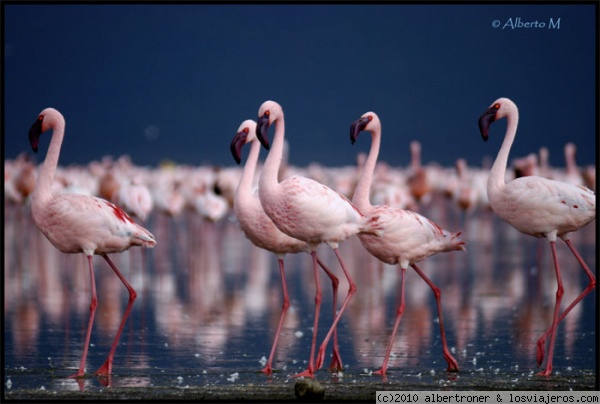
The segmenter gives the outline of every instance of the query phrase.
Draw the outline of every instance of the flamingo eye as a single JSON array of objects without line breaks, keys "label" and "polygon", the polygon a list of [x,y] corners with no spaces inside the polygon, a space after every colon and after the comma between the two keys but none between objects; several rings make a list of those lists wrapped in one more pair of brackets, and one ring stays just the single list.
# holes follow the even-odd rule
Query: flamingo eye
[{"label": "flamingo eye", "polygon": [[247,127],[243,129],[243,132],[247,134],[249,133],[249,127],[248,129]]},{"label": "flamingo eye", "polygon": [[266,116],[269,116],[270,115],[270,111],[268,110],[266,110],[265,113]]},{"label": "flamingo eye", "polygon": [[373,117],[369,115],[368,118],[369,121],[372,121],[373,119]]},{"label": "flamingo eye", "polygon": [[495,109],[499,109],[500,108],[500,104],[498,103],[497,103],[493,106]]}]

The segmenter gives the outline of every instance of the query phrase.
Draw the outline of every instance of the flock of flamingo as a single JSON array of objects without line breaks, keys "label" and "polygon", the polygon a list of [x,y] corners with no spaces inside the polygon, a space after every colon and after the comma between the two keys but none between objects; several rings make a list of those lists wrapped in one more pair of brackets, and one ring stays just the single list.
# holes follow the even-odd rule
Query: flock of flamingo
[{"label": "flock of flamingo", "polygon": [[[284,318],[289,307],[284,260],[285,255],[304,252],[311,256],[315,280],[314,324],[308,367],[294,377],[312,377],[324,364],[327,346],[333,337],[332,370],[343,370],[336,327],[358,289],[338,249],[340,244],[355,234],[368,252],[382,262],[400,268],[399,303],[394,324],[382,365],[375,373],[385,377],[396,334],[405,308],[405,272],[410,266],[432,290],[437,306],[443,354],[449,372],[459,372],[459,365],[447,345],[442,312],[442,292],[416,264],[437,253],[466,250],[460,231],[454,232],[445,229],[415,211],[435,192],[443,193],[467,214],[477,208],[489,209],[523,234],[549,240],[557,283],[552,324],[538,340],[536,357],[538,366],[545,365],[538,375],[551,376],[558,323],[595,287],[595,276],[569,239],[569,235],[595,219],[595,167],[578,170],[574,158],[574,145],[565,147],[566,170],[551,169],[547,163],[547,151],[514,161],[512,170],[508,168],[509,154],[518,126],[518,108],[509,98],[498,98],[479,118],[479,127],[483,140],[487,140],[492,122],[506,117],[508,125],[501,148],[490,170],[469,168],[464,159],[458,159],[454,169],[420,165],[420,143],[411,142],[412,164],[407,170],[395,169],[377,160],[383,136],[381,122],[376,112],[367,112],[350,124],[350,140],[353,145],[361,133],[371,133],[371,146],[368,155],[359,154],[357,167],[325,168],[315,164],[303,169],[287,165],[284,115],[282,107],[275,101],[266,101],[259,107],[257,119],[242,122],[231,142],[230,149],[236,163],[241,164],[244,145],[251,145],[243,169],[166,165],[156,169],[137,167],[126,158],[91,163],[88,167],[59,167],[58,161],[65,130],[65,120],[59,111],[49,108],[42,110],[29,132],[31,147],[37,153],[40,135],[53,131],[44,163],[38,168],[23,155],[5,163],[5,199],[12,203],[29,205],[34,223],[55,248],[65,253],[83,253],[87,257],[92,293],[87,329],[79,370],[71,377],[84,378],[86,358],[98,300],[91,256],[95,254],[103,257],[128,290],[129,300],[106,361],[94,374],[110,376],[118,342],[137,294],[107,254],[125,251],[134,246],[153,248],[157,241],[151,232],[134,221],[143,223],[154,209],[175,217],[185,209],[194,210],[206,220],[220,221],[232,210],[245,236],[255,245],[277,255],[282,285],[283,302],[269,357],[261,372],[270,375]],[[565,242],[588,277],[590,283],[562,310],[563,283],[555,245],[558,237]],[[322,294],[319,278],[320,267],[330,278],[333,290],[333,320],[317,351],[317,335]],[[339,278],[317,256],[317,247],[324,243],[333,250],[349,286],[341,305],[337,307]],[[261,146],[269,151],[263,165],[258,162]],[[271,125],[274,129],[271,143],[268,135]]]}]

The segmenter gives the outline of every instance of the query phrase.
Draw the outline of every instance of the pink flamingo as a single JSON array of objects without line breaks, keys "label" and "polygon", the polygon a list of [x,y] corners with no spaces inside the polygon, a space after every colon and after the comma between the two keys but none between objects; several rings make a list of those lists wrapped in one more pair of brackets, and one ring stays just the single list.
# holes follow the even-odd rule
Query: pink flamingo
[{"label": "pink flamingo", "polygon": [[391,351],[399,324],[405,308],[405,300],[404,289],[406,268],[410,265],[432,290],[436,299],[444,358],[448,364],[447,371],[458,371],[458,365],[447,346],[442,314],[441,299],[441,291],[421,270],[416,263],[436,253],[457,250],[464,250],[464,243],[459,237],[461,233],[452,233],[442,228],[430,220],[414,212],[384,205],[372,206],[369,200],[370,191],[373,174],[377,162],[381,140],[381,124],[377,114],[368,111],[352,124],[350,130],[351,141],[354,145],[360,132],[364,130],[371,132],[372,138],[371,148],[353,197],[352,201],[360,210],[371,217],[377,217],[384,233],[379,237],[375,237],[369,234],[359,234],[358,236],[364,246],[373,256],[390,265],[399,265],[401,270],[401,300],[398,307],[394,326],[381,369],[373,373],[385,376]]},{"label": "pink flamingo", "polygon": [[[558,284],[552,325],[539,339],[537,345],[537,362],[539,367],[543,363],[546,338],[550,334],[550,340],[546,368],[537,375],[549,376],[552,371],[552,362],[557,328],[558,324],[579,301],[595,288],[595,277],[570,240],[569,233],[576,231],[595,219],[595,196],[592,191],[584,187],[536,176],[521,177],[505,183],[505,175],[509,153],[516,134],[518,123],[518,108],[509,98],[498,98],[479,119],[479,126],[482,137],[487,142],[490,124],[498,119],[507,118],[507,126],[505,137],[496,159],[491,169],[487,184],[487,190],[491,207],[498,216],[519,231],[537,238],[545,238],[549,240]],[[556,237],[563,239],[585,271],[589,279],[589,284],[573,302],[559,315],[563,292],[561,273],[556,253]]]},{"label": "pink flamingo", "polygon": [[[236,162],[240,165],[241,159],[241,150],[244,145],[250,143],[250,151],[241,177],[234,194],[233,208],[241,229],[249,240],[258,247],[277,254],[283,293],[283,303],[279,321],[269,358],[262,372],[268,375],[272,374],[272,364],[279,336],[283,323],[285,315],[290,305],[285,277],[284,262],[284,256],[289,253],[310,252],[309,246],[306,242],[293,238],[282,232],[278,229],[263,209],[258,196],[258,192],[252,190],[254,176],[261,146],[256,136],[256,122],[252,120],[246,120],[240,126],[232,141],[230,149]],[[343,370],[337,339],[337,331],[334,331],[334,351],[333,358],[330,368],[336,370]],[[337,299],[338,280],[317,257],[317,261],[332,281],[333,297],[334,319]]]},{"label": "pink flamingo", "polygon": [[78,194],[53,194],[52,185],[57,166],[65,128],[65,120],[60,112],[52,108],[47,108],[41,112],[29,132],[29,138],[33,151],[37,153],[40,135],[51,128],[53,132],[47,154],[39,173],[35,188],[32,194],[31,208],[33,221],[39,229],[58,250],[65,253],[83,253],[87,256],[91,281],[92,300],[84,348],[78,372],[70,377],[84,377],[85,364],[97,302],[92,256],[96,254],[104,258],[129,291],[129,301],[106,361],[94,374],[108,377],[112,372],[112,365],[116,347],[135,298],[136,293],[115,265],[106,254],[125,251],[133,246],[153,247],[156,242],[154,236],[147,230],[138,225],[121,209],[112,203],[99,198]]},{"label": "pink flamingo", "polygon": [[[316,282],[315,313],[312,344],[308,368],[297,376],[314,377],[314,371],[322,366],[326,346],[343,313],[356,290],[356,286],[349,273],[338,250],[339,243],[353,235],[362,232],[380,234],[376,218],[367,218],[345,197],[322,184],[306,177],[292,176],[281,182],[277,179],[282,157],[284,142],[284,115],[281,106],[273,101],[266,101],[260,106],[256,134],[263,147],[270,149],[267,134],[270,125],[275,124],[275,131],[272,147],[266,159],[259,181],[259,196],[263,209],[279,229],[290,236],[308,243],[313,260],[314,273]],[[344,272],[349,284],[349,291],[320,348],[315,369],[314,354],[317,333],[319,306],[321,299],[321,292],[318,274],[316,249],[320,243],[326,243],[332,248]]]}]

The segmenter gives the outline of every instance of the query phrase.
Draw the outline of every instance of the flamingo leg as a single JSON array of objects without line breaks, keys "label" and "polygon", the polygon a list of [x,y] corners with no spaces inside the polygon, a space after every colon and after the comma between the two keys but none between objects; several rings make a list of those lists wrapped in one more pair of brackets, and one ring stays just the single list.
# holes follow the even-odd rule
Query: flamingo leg
[{"label": "flamingo leg", "polygon": [[557,258],[555,241],[550,241],[551,249],[554,263],[557,280],[557,286],[556,297],[553,320],[550,330],[550,344],[548,352],[548,356],[545,370],[537,373],[537,375],[544,376],[550,376],[552,369],[552,364],[557,327],[559,320],[559,314],[562,297],[564,292],[559,264]]},{"label": "flamingo leg", "polygon": [[[570,240],[564,240],[580,264],[584,269],[589,279],[589,284],[569,305],[558,318],[553,319],[553,324],[540,338],[537,343],[537,362],[539,367],[544,360],[544,349],[547,336],[551,335],[550,347],[545,371],[537,373],[540,375],[547,376],[551,374],[552,366],[552,360],[556,330],[558,323],[563,320],[570,311],[590,292],[595,289],[596,279],[594,275],[576,249]],[[556,253],[555,242],[550,241],[551,245],[553,257],[557,278],[558,286],[556,294],[557,296],[557,302],[555,308],[555,317],[557,316],[557,312],[560,307],[560,301],[562,297],[562,283]]]},{"label": "flamingo leg", "polygon": [[108,263],[126,287],[129,293],[129,300],[124,314],[107,358],[103,365],[95,372],[96,375],[107,376],[112,373],[112,365],[115,353],[120,337],[137,295],[135,291],[108,256],[104,254],[102,256]]},{"label": "flamingo leg", "polygon": [[391,352],[397,331],[402,317],[405,309],[405,275],[406,269],[403,267],[401,267],[401,279],[400,298],[400,302],[397,309],[395,322],[390,339],[389,340],[384,360],[380,369],[372,373],[380,375],[385,377],[387,372],[388,363]]},{"label": "flamingo leg", "polygon": [[322,299],[322,294],[319,277],[317,263],[317,257],[315,251],[311,251],[314,272],[316,285],[315,306],[314,319],[313,332],[309,362],[308,368],[304,371],[293,376],[296,377],[307,377],[314,378],[314,355],[316,346],[316,342],[320,307]]},{"label": "flamingo leg", "polygon": [[283,302],[280,317],[273,344],[271,350],[269,358],[265,367],[261,371],[267,375],[271,375],[273,371],[272,368],[272,364],[276,348],[286,312],[288,311],[290,304],[286,281],[285,277],[284,262],[282,257],[278,259],[282,285],[283,297]]},{"label": "flamingo leg", "polygon": [[79,368],[77,373],[68,377],[70,378],[81,378],[84,376],[86,360],[89,346],[94,319],[97,306],[97,298],[95,280],[94,271],[92,261],[92,255],[87,255],[89,267],[91,282],[91,287],[92,297],[90,307],[90,312],[86,334],[84,346],[81,360]]},{"label": "flamingo leg", "polygon": [[[565,240],[565,241],[586,273],[589,279],[589,284],[580,294],[563,312],[558,319],[558,322],[562,321],[571,310],[588,294],[595,289],[596,283],[596,278],[576,249],[570,240]],[[551,326],[539,339],[537,343],[537,363],[540,367],[544,359],[545,351],[544,353],[546,340],[551,331]]]},{"label": "flamingo leg", "polygon": [[347,279],[349,284],[349,288],[348,293],[328,332],[320,347],[318,357],[317,355],[316,370],[322,367],[324,361],[325,351],[327,345],[333,333],[336,329],[338,323],[351,299],[356,292],[356,286],[349,272],[344,264],[343,260],[339,251],[337,247],[333,249],[337,257]]},{"label": "flamingo leg", "polygon": [[[329,369],[335,371],[339,371],[343,370],[343,366],[339,350],[337,327],[333,331],[333,357]],[[334,321],[337,313],[336,307],[337,305],[337,294],[339,282],[338,278],[330,271],[320,259],[317,259],[318,263],[328,276],[331,280],[333,292],[333,317]]]},{"label": "flamingo leg", "polygon": [[459,370],[458,364],[456,360],[452,355],[449,350],[447,344],[443,320],[441,302],[441,291],[415,264],[411,264],[411,266],[422,278],[429,285],[433,292],[436,300],[438,314],[439,320],[440,332],[443,348],[443,355],[448,365],[447,371],[456,372]]}]

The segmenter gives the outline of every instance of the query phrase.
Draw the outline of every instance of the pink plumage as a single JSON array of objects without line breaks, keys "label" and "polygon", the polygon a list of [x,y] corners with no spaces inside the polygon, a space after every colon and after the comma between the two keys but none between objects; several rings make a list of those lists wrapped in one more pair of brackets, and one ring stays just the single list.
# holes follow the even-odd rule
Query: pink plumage
[{"label": "pink plumage", "polygon": [[[505,177],[509,153],[517,131],[519,115],[517,107],[513,101],[507,98],[498,98],[479,119],[480,132],[484,140],[488,140],[489,128],[492,122],[503,118],[507,118],[507,127],[504,139],[495,161],[491,169],[487,184],[487,191],[491,207],[498,216],[521,232],[539,238],[549,239],[558,284],[552,325],[539,339],[537,345],[537,361],[539,367],[544,360],[546,339],[550,334],[549,349],[545,369],[537,374],[547,376],[551,375],[555,341],[558,324],[570,311],[580,301],[595,288],[596,280],[594,275],[569,239],[569,233],[576,231],[594,220],[596,216],[595,197],[594,192],[582,186],[535,176],[520,177],[506,183]],[[563,312],[559,314],[563,293],[562,278],[555,246],[557,237],[563,239],[588,276],[589,284]]]},{"label": "pink plumage", "polygon": [[447,371],[458,371],[458,365],[447,346],[443,321],[441,303],[441,291],[418,267],[416,263],[439,252],[445,252],[455,250],[464,250],[464,243],[460,238],[460,233],[451,233],[427,218],[414,212],[384,205],[372,206],[369,199],[372,179],[378,157],[381,140],[381,124],[378,116],[373,112],[367,112],[352,124],[350,130],[351,142],[354,143],[362,130],[369,131],[372,135],[371,149],[367,158],[353,197],[354,204],[365,214],[371,217],[377,217],[377,222],[382,230],[382,234],[379,238],[368,234],[358,234],[363,245],[371,254],[387,264],[400,266],[401,272],[401,300],[397,312],[396,319],[382,367],[374,373],[386,376],[388,362],[395,337],[404,309],[404,285],[406,268],[410,266],[423,278],[433,291],[437,304],[444,359],[448,364]]},{"label": "pink plumage", "polygon": [[85,343],[79,369],[73,377],[83,377],[85,372],[85,364],[97,302],[92,256],[94,254],[101,255],[108,263],[129,291],[129,302],[111,348],[110,352],[105,362],[96,373],[105,376],[111,374],[114,355],[120,336],[136,296],[136,293],[106,254],[125,251],[133,246],[153,247],[156,242],[154,237],[149,231],[135,223],[121,208],[103,199],[79,194],[53,194],[52,185],[57,166],[65,128],[65,120],[60,112],[52,108],[47,108],[41,112],[28,133],[32,149],[37,152],[40,134],[52,129],[52,136],[46,157],[41,167],[31,201],[31,210],[34,223],[55,247],[65,253],[83,253],[87,256],[91,280],[92,299]]}]

